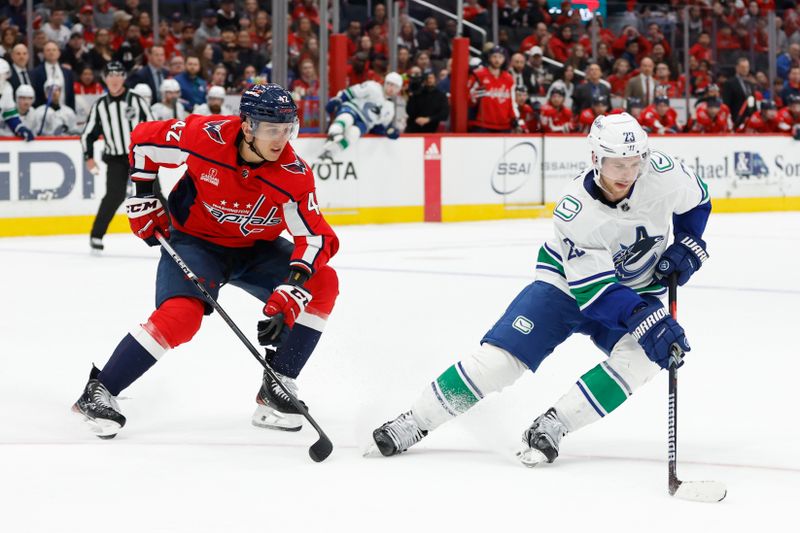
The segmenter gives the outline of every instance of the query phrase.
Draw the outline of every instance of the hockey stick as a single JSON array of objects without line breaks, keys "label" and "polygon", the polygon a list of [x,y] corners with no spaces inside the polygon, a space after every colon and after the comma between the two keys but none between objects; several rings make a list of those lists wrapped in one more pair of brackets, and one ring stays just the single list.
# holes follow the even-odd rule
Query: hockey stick
[{"label": "hockey stick", "polygon": [[[683,481],[677,478],[677,389],[678,382],[677,377],[677,367],[673,364],[669,369],[668,434],[668,486],[670,495],[687,500],[701,502],[718,502],[725,498],[727,491],[726,486],[722,483],[714,481]],[[670,312],[673,319],[677,320],[677,298],[678,276],[676,272],[668,277],[668,300]],[[679,347],[673,346],[673,355],[678,356],[682,355]]]},{"label": "hockey stick", "polygon": [[46,123],[47,112],[52,104],[52,98],[54,90],[52,84],[47,92],[47,98],[43,115],[42,119],[42,123],[36,136],[41,136]]},{"label": "hockey stick", "polygon": [[309,448],[309,455],[316,463],[324,460],[331,454],[333,446],[331,441],[310,414],[307,409],[284,385],[276,376],[274,371],[262,357],[258,351],[213,297],[208,292],[198,278],[172,247],[160,232],[156,231],[155,235],[162,247],[171,257],[188,278],[193,282],[208,303],[214,308],[270,376],[279,386],[288,397],[293,405],[306,420],[312,425],[319,435],[319,439]]}]

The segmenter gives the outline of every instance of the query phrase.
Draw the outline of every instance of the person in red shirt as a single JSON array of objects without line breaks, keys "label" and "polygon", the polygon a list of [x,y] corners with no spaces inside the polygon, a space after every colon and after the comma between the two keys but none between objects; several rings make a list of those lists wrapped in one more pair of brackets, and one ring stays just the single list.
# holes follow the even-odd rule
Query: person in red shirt
[{"label": "person in red shirt", "polygon": [[745,133],[781,133],[782,131],[779,125],[778,111],[775,102],[771,100],[764,100],[760,102],[760,109],[749,116],[743,125],[743,129]]},{"label": "person in red shirt", "polygon": [[690,49],[690,55],[698,61],[711,61],[712,59],[711,55],[712,51],[710,47],[711,40],[710,33],[703,31],[699,36],[697,41]]},{"label": "person in red shirt", "polygon": [[698,104],[696,110],[696,117],[691,126],[690,131],[698,133],[728,133],[733,131],[730,110],[719,98],[711,98]]},{"label": "person in red shirt", "polygon": [[[160,244],[156,237],[163,235],[216,300],[222,285],[236,285],[267,304],[257,330],[260,345],[268,346],[266,359],[278,380],[265,373],[252,423],[262,427],[294,431],[301,429],[302,417],[284,390],[298,393],[295,379],[313,352],[338,294],[337,274],[327,263],[338,249],[338,238],[322,215],[317,200],[312,169],[288,143],[298,134],[297,109],[289,92],[277,85],[252,85],[241,95],[240,116],[192,115],[185,119],[143,122],[131,134],[130,162],[135,194],[125,202],[132,231],[151,246]],[[161,255],[156,278],[156,310],[122,339],[101,371],[93,366],[87,386],[73,407],[99,437],[112,438],[126,423],[114,398],[151,368],[168,350],[187,342],[198,332],[203,318],[214,310],[168,253]],[[169,196],[170,226],[165,207],[153,194],[153,186],[160,167],[175,168],[185,164],[187,169]],[[293,241],[280,236],[286,230]]]},{"label": "person in red shirt", "polygon": [[540,116],[541,107],[538,102],[529,103],[528,98],[528,92],[526,86],[522,85],[515,88],[515,98],[521,122],[525,125],[521,128],[523,133],[538,133],[542,131]]},{"label": "person in red shirt", "polygon": [[552,36],[548,42],[547,46],[553,58],[558,61],[563,63],[568,59],[573,38],[573,34],[571,26],[566,26],[561,28],[560,32]]},{"label": "person in red shirt", "polygon": [[680,129],[677,122],[677,113],[670,105],[669,98],[663,95],[655,96],[654,103],[644,108],[641,114],[640,123],[646,132],[660,134],[678,133]]},{"label": "person in red shirt", "polygon": [[673,98],[682,96],[682,87],[678,82],[670,78],[671,74],[670,69],[667,63],[661,62],[656,65],[655,76],[656,91],[662,93],[668,97]]},{"label": "person in red shirt", "polygon": [[623,96],[628,82],[631,77],[631,70],[629,61],[624,58],[619,58],[614,62],[613,73],[606,79],[611,86],[611,95]]},{"label": "person in red shirt", "polygon": [[550,90],[550,96],[547,104],[542,106],[541,115],[542,128],[545,133],[569,133],[572,129],[572,112],[568,107],[564,106],[564,102],[566,95],[565,91],[559,87],[555,87]]},{"label": "person in red shirt", "polygon": [[506,59],[503,49],[499,47],[493,47],[489,54],[489,66],[479,67],[472,73],[469,84],[472,106],[477,108],[475,118],[470,121],[470,131],[477,132],[502,133],[508,133],[520,126],[514,99],[514,78],[510,73],[501,69]]},{"label": "person in red shirt", "polygon": [[780,110],[778,114],[778,127],[781,132],[786,132],[792,134],[796,139],[800,134],[800,94],[790,94],[787,98],[787,106]]},{"label": "person in red shirt", "polygon": [[576,131],[584,133],[588,133],[596,117],[604,115],[608,112],[610,105],[608,96],[602,94],[598,94],[592,97],[591,105],[592,106],[583,110],[578,117],[576,127]]},{"label": "person in red shirt", "polygon": [[101,84],[95,80],[95,75],[93,69],[88,64],[81,69],[78,80],[73,82],[74,93],[77,95],[83,95],[87,94],[94,95],[104,94],[105,90]]}]

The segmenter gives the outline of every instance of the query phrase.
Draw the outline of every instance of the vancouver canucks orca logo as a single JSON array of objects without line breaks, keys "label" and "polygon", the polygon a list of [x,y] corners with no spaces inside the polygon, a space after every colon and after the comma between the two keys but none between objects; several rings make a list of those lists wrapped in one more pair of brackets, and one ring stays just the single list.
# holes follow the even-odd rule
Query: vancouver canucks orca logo
[{"label": "vancouver canucks orca logo", "polygon": [[307,166],[300,159],[296,157],[295,161],[293,163],[282,165],[282,168],[292,173],[299,174],[305,174],[307,170]]},{"label": "vancouver canucks orca logo", "polygon": [[630,247],[620,243],[620,250],[614,254],[613,258],[617,277],[621,281],[630,281],[639,277],[650,269],[657,262],[657,255],[653,250],[660,242],[664,240],[663,236],[649,236],[644,226],[638,226],[636,229],[636,237],[634,242]]},{"label": "vancouver canucks orca logo", "polygon": [[218,121],[209,121],[204,125],[203,129],[214,142],[221,144],[225,144],[221,134],[221,127],[231,120],[220,120]]}]

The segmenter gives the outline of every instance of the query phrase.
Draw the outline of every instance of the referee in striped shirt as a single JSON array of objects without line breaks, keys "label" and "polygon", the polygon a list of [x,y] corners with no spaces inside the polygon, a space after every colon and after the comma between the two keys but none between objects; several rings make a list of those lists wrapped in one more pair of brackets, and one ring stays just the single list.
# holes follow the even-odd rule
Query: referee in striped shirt
[{"label": "referee in striped shirt", "polygon": [[102,200],[90,234],[90,246],[93,252],[103,251],[102,240],[115,213],[125,199],[129,174],[128,148],[130,143],[130,134],[139,123],[154,120],[149,107],[145,100],[125,87],[126,70],[120,61],[110,61],[104,69],[104,79],[108,92],[96,101],[91,108],[81,139],[86,166],[89,171],[95,173],[97,168],[93,156],[93,147],[96,140],[102,135],[105,141],[103,160],[107,167],[106,178],[106,193]]}]

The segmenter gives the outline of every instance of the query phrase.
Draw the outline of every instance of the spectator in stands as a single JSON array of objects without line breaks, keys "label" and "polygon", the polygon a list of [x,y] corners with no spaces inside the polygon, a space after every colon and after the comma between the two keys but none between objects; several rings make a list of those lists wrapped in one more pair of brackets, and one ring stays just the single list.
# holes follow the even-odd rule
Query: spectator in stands
[{"label": "spectator in stands", "polygon": [[164,47],[160,45],[153,45],[145,52],[148,63],[126,79],[126,85],[131,88],[140,83],[144,83],[150,87],[153,97],[153,102],[159,102],[160,88],[163,81],[169,76],[169,72],[165,67],[166,59]]},{"label": "spectator in stands", "polygon": [[185,71],[185,60],[183,56],[177,55],[170,59],[169,64],[169,77],[174,78],[179,75]]},{"label": "spectator in stands", "polygon": [[67,88],[59,92],[60,101],[59,104],[74,109],[75,105],[73,87],[74,78],[71,70],[62,68],[60,62],[61,52],[56,42],[52,41],[48,41],[44,48],[44,63],[40,65],[32,72],[31,77],[32,84],[36,93],[36,106],[44,104],[46,100],[45,91],[45,81],[53,79],[60,81],[60,86]]},{"label": "spectator in stands", "polygon": [[42,64],[45,60],[44,53],[44,48],[48,41],[44,32],[40,30],[35,30],[32,46],[33,63],[35,68]]},{"label": "spectator in stands", "polygon": [[140,45],[143,50],[146,50],[155,44],[153,27],[150,13],[146,11],[141,11],[136,20],[136,24],[139,28],[140,36]]},{"label": "spectator in stands", "polygon": [[374,21],[370,21],[365,27],[367,34],[372,42],[372,50],[373,54],[378,55],[388,56],[388,45],[386,37],[382,34],[382,26]]},{"label": "spectator in stands", "polygon": [[7,18],[10,24],[20,28],[26,28],[26,9],[27,9],[25,0],[9,0],[2,6],[0,6],[0,18]]},{"label": "spectator in stands", "polygon": [[234,0],[222,0],[220,3],[220,8],[216,11],[218,27],[232,27],[238,30],[240,25],[239,22],[239,16],[235,8],[235,4]]},{"label": "spectator in stands", "polygon": [[414,65],[419,67],[424,73],[432,69],[431,58],[430,54],[426,51],[419,51],[414,60]]},{"label": "spectator in stands", "polygon": [[526,86],[525,79],[525,63],[526,63],[524,55],[520,53],[514,53],[509,60],[509,72],[513,78],[515,87]]},{"label": "spectator in stands", "polygon": [[[617,57],[626,57],[634,68],[636,67],[647,52],[652,46],[646,38],[640,34],[637,28],[633,25],[626,25],[612,45],[612,50]],[[637,46],[632,46],[634,42]]]},{"label": "spectator in stands", "polygon": [[98,29],[95,36],[94,46],[88,52],[86,56],[86,61],[96,73],[102,72],[106,64],[113,60],[114,52],[110,44],[111,36],[108,29]]},{"label": "spectator in stands", "polygon": [[271,34],[272,34],[269,15],[266,11],[260,10],[256,15],[256,17],[252,31],[253,33],[253,41],[258,47],[258,51],[263,54],[266,54],[268,42],[271,40]]},{"label": "spectator in stands", "polygon": [[75,135],[79,134],[80,130],[77,125],[77,118],[73,109],[60,103],[62,101],[61,94],[63,92],[62,79],[50,78],[45,83],[44,89],[48,96],[44,104],[34,109],[34,134],[38,136],[52,136]]},{"label": "spectator in stands", "polygon": [[406,133],[433,133],[438,131],[440,124],[449,118],[449,105],[447,96],[436,87],[437,78],[434,72],[424,74],[416,67],[412,67],[409,79],[408,89],[410,96],[408,100],[406,110],[408,115]]},{"label": "spectator in stands", "polygon": [[368,57],[366,53],[362,52],[357,52],[353,57],[347,71],[347,86],[350,86],[358,84],[368,80],[376,80],[377,77],[372,69],[368,68]]},{"label": "spectator in stands", "polygon": [[722,88],[722,100],[731,110],[735,128],[739,126],[743,119],[743,105],[750,96],[753,96],[753,83],[749,80],[750,72],[750,64],[748,59],[744,57],[740,57],[736,64],[736,75],[725,83]]},{"label": "spectator in stands", "polygon": [[207,87],[205,80],[201,77],[200,58],[194,55],[189,55],[185,61],[185,71],[174,77],[180,86],[182,97],[187,103],[189,111],[196,105],[205,103]]},{"label": "spectator in stands", "polygon": [[412,60],[411,55],[409,49],[404,46],[398,46],[397,53],[397,72],[402,75],[406,73],[412,65]]},{"label": "spectator in stands", "polygon": [[225,87],[232,87],[235,85],[236,81],[242,74],[244,66],[239,60],[239,48],[234,44],[230,43],[222,47],[223,53],[221,64],[227,69],[227,79],[225,83]]},{"label": "spectator in stands", "polygon": [[[575,43],[572,47],[570,54],[565,63],[572,66],[575,70],[585,70],[589,62],[586,56],[585,49],[583,45]],[[602,78],[602,68],[600,68],[600,74]]]},{"label": "spectator in stands", "polygon": [[510,133],[519,128],[514,99],[514,79],[507,71],[501,70],[506,58],[501,48],[495,47],[488,52],[488,65],[475,70],[469,80],[470,98],[471,106],[476,108],[475,119],[470,121],[470,131],[494,133]]},{"label": "spectator in stands", "polygon": [[545,133],[569,133],[572,128],[572,113],[565,99],[566,95],[564,89],[554,83],[550,89],[548,101],[542,108],[541,113],[541,120],[542,128]]},{"label": "spectator in stands", "polygon": [[[244,0],[243,5],[243,10],[242,17],[250,20],[251,24],[254,25],[260,8],[259,7],[258,0]],[[338,29],[334,29],[335,32]]]},{"label": "spectator in stands", "polygon": [[126,12],[120,10],[113,13],[113,23],[110,32],[112,37],[111,44],[115,51],[118,51],[123,42],[126,40],[128,34],[128,30],[132,16]]},{"label": "spectator in stands", "polygon": [[627,42],[624,50],[619,57],[626,59],[632,66],[635,69],[639,63],[638,56],[639,58],[640,47],[639,43],[637,39],[631,38]]},{"label": "spectator in stands", "polygon": [[645,107],[649,106],[653,101],[655,93],[655,81],[653,78],[654,63],[648,56],[641,61],[639,74],[630,79],[626,87],[624,96],[627,98],[631,97],[635,97],[639,99]]},{"label": "spectator in stands", "polygon": [[610,93],[613,95],[622,97],[625,93],[626,87],[631,76],[629,62],[624,58],[620,58],[615,61],[613,68],[613,73],[606,79],[610,85]]},{"label": "spectator in stands", "polygon": [[654,103],[644,108],[641,114],[640,123],[646,132],[657,134],[672,134],[680,132],[680,128],[677,122],[677,113],[674,109],[670,107],[670,102],[668,97],[661,95],[655,97]]},{"label": "spectator in stands", "polygon": [[697,41],[690,49],[690,55],[699,61],[712,61],[712,50],[710,46],[711,40],[710,34],[705,31],[700,33]]},{"label": "spectator in stands", "polygon": [[535,25],[534,32],[525,38],[520,45],[519,51],[525,53],[533,47],[538,46],[543,49],[547,46],[551,38],[547,24],[540,22]]},{"label": "spectator in stands", "polygon": [[66,46],[63,48],[63,52],[60,63],[69,65],[73,72],[77,72],[86,61],[88,56],[88,48],[84,42],[82,32],[80,30],[72,32]]},{"label": "spectator in stands", "polygon": [[72,26],[72,30],[73,32],[77,30],[81,31],[84,41],[88,45],[92,45],[94,42],[94,36],[97,30],[94,23],[93,16],[93,9],[91,5],[83,5],[79,10],[77,14],[78,22]]},{"label": "spectator in stands", "polygon": [[584,133],[588,133],[595,119],[599,116],[607,114],[610,108],[610,101],[607,95],[598,93],[593,96],[591,102],[591,106],[581,111],[577,118],[577,121],[575,130]]},{"label": "spectator in stands", "polygon": [[89,65],[85,65],[79,72],[78,80],[75,81],[73,85],[74,91],[76,95],[98,95],[103,94],[104,88],[96,79],[94,71]]},{"label": "spectator in stands", "polygon": [[20,43],[14,46],[11,51],[11,61],[9,61],[11,69],[9,81],[14,91],[21,85],[26,84],[31,85],[31,75],[27,68],[29,58],[28,49],[25,44]]},{"label": "spectator in stands", "polygon": [[598,95],[602,95],[610,99],[610,91],[607,82],[602,81],[602,72],[598,64],[592,63],[586,69],[586,78],[585,82],[577,86],[573,95],[573,113],[578,115],[585,109],[589,108],[592,104],[593,98]]},{"label": "spectator in stands", "polygon": [[661,62],[656,65],[655,76],[656,90],[661,94],[663,94],[671,98],[679,97],[683,95],[683,89],[678,82],[671,79],[671,74],[670,69],[667,63]]},{"label": "spectator in stands", "polygon": [[202,22],[201,24],[194,33],[193,40],[193,47],[196,47],[202,43],[217,43],[221,41],[221,31],[217,24],[217,13],[212,9],[204,9],[202,16]]},{"label": "spectator in stands", "polygon": [[782,132],[778,115],[778,110],[773,100],[762,100],[760,103],[760,110],[755,112],[748,117],[742,127],[746,133],[778,133]]},{"label": "spectator in stands", "polygon": [[626,111],[635,118],[639,120],[644,107],[640,99],[636,97],[629,97],[626,102]]},{"label": "spectator in stands", "polygon": [[565,93],[564,105],[572,109],[573,107],[573,95],[575,88],[574,78],[575,76],[574,70],[571,66],[567,66],[561,70],[558,78],[549,87],[547,95],[549,100],[550,93],[555,86],[559,88]]},{"label": "spectator in stands", "polygon": [[538,101],[529,102],[529,95],[524,85],[515,87],[515,99],[520,119],[524,125],[522,131],[524,133],[542,133],[540,117],[541,105]]},{"label": "spectator in stands", "polygon": [[727,106],[718,98],[713,98],[698,105],[696,109],[696,117],[691,126],[690,131],[698,133],[726,133],[733,132],[730,111]]},{"label": "spectator in stands", "polygon": [[416,51],[418,44],[416,37],[416,31],[412,22],[406,21],[401,26],[397,40],[397,44],[399,47],[403,47],[412,52]]},{"label": "spectator in stands", "polygon": [[511,0],[506,2],[499,11],[499,25],[514,28],[519,28],[524,26],[526,13],[520,5],[520,0]]},{"label": "spectator in stands", "polygon": [[230,79],[230,87],[226,86],[229,82],[228,70],[224,65],[220,63],[215,66],[211,76],[208,82],[209,87],[214,86],[221,86],[227,90],[229,89],[233,89],[235,81],[235,79]]},{"label": "spectator in stands", "polygon": [[648,53],[648,45],[651,52],[657,45],[661,45],[664,50],[664,56],[668,58],[671,54],[671,48],[663,33],[660,25],[655,22],[650,22],[647,27],[647,32],[646,39],[648,42],[643,52]]},{"label": "spectator in stands", "polygon": [[781,99],[785,102],[788,102],[791,94],[800,94],[800,66],[790,68],[788,78],[784,84],[784,87],[780,95]]},{"label": "spectator in stands", "polygon": [[563,63],[568,59],[570,46],[572,45],[573,35],[572,26],[565,26],[560,29],[556,35],[552,36],[546,46],[549,51],[551,56],[556,60]]},{"label": "spectator in stands", "polygon": [[489,25],[489,15],[486,9],[478,3],[478,0],[467,0],[463,9],[463,15],[464,19],[486,29]]},{"label": "spectator in stands", "polygon": [[537,45],[528,50],[528,60],[524,72],[524,83],[528,91],[529,97],[545,95],[547,91],[552,83],[554,78],[553,70],[543,62],[543,53],[542,48]]},{"label": "spectator in stands", "polygon": [[11,52],[14,47],[19,41],[19,30],[14,26],[8,26],[4,27],[4,24],[8,24],[8,20],[4,21],[0,16],[0,29],[2,30],[0,33],[0,58],[4,59],[9,63],[11,63]]},{"label": "spectator in stands", "polygon": [[426,51],[431,58],[438,59],[444,58],[441,43],[439,36],[438,22],[436,18],[432,17],[428,17],[425,21],[424,26],[417,34],[418,50],[422,51]]},{"label": "spectator in stands", "polygon": [[56,42],[59,48],[63,48],[66,44],[70,37],[70,29],[64,25],[65,19],[65,13],[64,9],[58,8],[54,8],[50,13],[49,21],[42,25],[42,29],[49,40]]},{"label": "spectator in stands", "polygon": [[357,20],[351,20],[348,24],[346,35],[348,41],[347,44],[347,53],[348,57],[352,57],[356,53],[362,32],[361,22]]},{"label": "spectator in stands", "polygon": [[191,54],[194,49],[194,36],[196,32],[195,26],[191,22],[187,22],[182,25],[180,37],[174,45],[174,48],[178,54],[185,56]]},{"label": "spectator in stands", "polygon": [[711,69],[709,61],[704,60],[698,61],[692,56],[690,56],[690,72],[691,76],[690,81],[690,88],[692,96],[700,97],[706,94],[707,88],[712,84]]},{"label": "spectator in stands", "polygon": [[600,42],[597,46],[597,57],[591,58],[589,62],[595,62],[600,66],[604,76],[607,76],[612,73],[613,67],[615,62],[613,57],[610,52],[610,48],[608,44],[604,42]]},{"label": "spectator in stands", "polygon": [[238,59],[241,64],[249,64],[260,65],[266,63],[266,59],[261,56],[254,48],[250,37],[250,33],[245,30],[240,30],[237,35]]},{"label": "spectator in stands", "polygon": [[141,45],[141,34],[138,26],[134,25],[130,25],[126,28],[125,39],[120,45],[114,55],[114,59],[122,63],[125,69],[129,72],[133,70],[134,66],[141,63],[141,59],[144,54],[144,50]]}]

